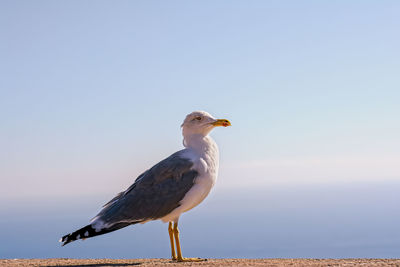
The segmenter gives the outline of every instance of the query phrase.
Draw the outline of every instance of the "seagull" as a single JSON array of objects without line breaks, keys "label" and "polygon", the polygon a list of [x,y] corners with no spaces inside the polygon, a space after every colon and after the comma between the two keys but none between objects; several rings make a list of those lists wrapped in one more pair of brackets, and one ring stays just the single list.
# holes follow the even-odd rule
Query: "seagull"
[{"label": "seagull", "polygon": [[183,258],[180,244],[178,222],[181,214],[190,210],[199,204],[205,199],[216,182],[219,165],[219,154],[218,147],[214,140],[208,135],[212,129],[218,126],[232,126],[228,119],[216,119],[205,111],[195,111],[187,115],[182,125],[183,144],[185,148],[164,159],[140,175],[128,189],[120,193],[103,206],[99,213],[92,219],[88,225],[61,238],[62,246],[79,239],[84,239],[108,233],[138,223],[144,223],[154,220],[161,220],[167,222],[171,248],[171,256],[173,261],[183,262],[203,260],[198,258]]}]

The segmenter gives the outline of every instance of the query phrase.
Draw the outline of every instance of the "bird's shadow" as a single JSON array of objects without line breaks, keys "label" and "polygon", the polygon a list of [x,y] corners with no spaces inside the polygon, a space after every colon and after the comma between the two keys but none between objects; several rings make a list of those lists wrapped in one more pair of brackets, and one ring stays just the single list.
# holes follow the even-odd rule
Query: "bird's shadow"
[{"label": "bird's shadow", "polygon": [[[143,264],[141,263],[103,263],[93,264],[90,263],[86,264],[70,265],[66,265],[64,266],[73,267],[98,267],[115,266],[135,266]],[[59,267],[63,265],[61,265],[47,265],[44,267]]]}]

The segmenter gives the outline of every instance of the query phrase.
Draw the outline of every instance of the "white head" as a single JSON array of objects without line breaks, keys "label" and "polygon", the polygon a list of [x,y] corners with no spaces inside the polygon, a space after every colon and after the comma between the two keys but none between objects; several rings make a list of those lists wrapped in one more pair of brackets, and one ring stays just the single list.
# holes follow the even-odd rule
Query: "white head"
[{"label": "white head", "polygon": [[195,111],[187,115],[182,125],[181,124],[182,129],[182,133],[185,139],[190,136],[195,135],[202,136],[206,136],[214,127],[221,126],[226,127],[232,125],[229,121],[225,119],[216,119],[208,113],[204,111]]}]

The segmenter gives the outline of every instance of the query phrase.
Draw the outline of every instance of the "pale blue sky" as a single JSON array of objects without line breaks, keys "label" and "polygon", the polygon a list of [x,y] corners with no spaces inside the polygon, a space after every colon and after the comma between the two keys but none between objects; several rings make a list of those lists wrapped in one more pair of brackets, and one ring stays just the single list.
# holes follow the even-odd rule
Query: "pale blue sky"
[{"label": "pale blue sky", "polygon": [[[210,1],[2,1],[0,11],[1,99],[1,176],[6,182],[2,195],[13,195],[16,186],[23,182],[28,185],[30,194],[46,195],[51,191],[68,195],[76,182],[91,185],[97,178],[99,188],[93,190],[109,189],[111,179],[125,181],[181,147],[180,124],[186,114],[197,109],[207,110],[215,116],[231,119],[233,126],[229,129],[217,129],[213,134],[221,146],[222,158],[221,175],[229,172],[237,182],[248,172],[244,166],[259,166],[253,172],[259,182],[291,181],[291,174],[278,175],[295,168],[297,180],[308,180],[311,173],[298,171],[292,163],[315,170],[313,160],[324,161],[313,180],[327,180],[325,169],[330,167],[340,172],[332,179],[362,179],[367,172],[374,179],[399,178],[400,52],[400,3],[393,1]],[[353,177],[343,177],[349,170],[342,164],[330,164],[338,160],[348,162]],[[231,165],[243,171],[228,170]],[[386,170],[383,177],[379,174],[382,168]]]}]

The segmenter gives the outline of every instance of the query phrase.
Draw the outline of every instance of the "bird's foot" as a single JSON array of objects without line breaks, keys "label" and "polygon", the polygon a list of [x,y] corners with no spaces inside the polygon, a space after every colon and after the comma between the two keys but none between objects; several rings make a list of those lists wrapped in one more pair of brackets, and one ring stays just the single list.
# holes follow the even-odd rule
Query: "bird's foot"
[{"label": "bird's foot", "polygon": [[173,259],[175,258],[171,259],[174,261],[181,262],[196,262],[207,261],[207,259],[197,258],[179,258]]}]

